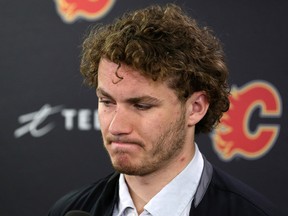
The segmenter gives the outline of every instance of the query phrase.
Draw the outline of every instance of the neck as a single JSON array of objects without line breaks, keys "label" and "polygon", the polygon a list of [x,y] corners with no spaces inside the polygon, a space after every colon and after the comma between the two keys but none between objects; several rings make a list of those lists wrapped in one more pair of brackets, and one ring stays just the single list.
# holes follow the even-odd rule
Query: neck
[{"label": "neck", "polygon": [[[194,145],[190,145],[194,147],[190,151],[186,151],[185,154],[181,154],[173,160],[166,164],[160,169],[148,175],[142,176],[137,176],[125,175],[125,178],[130,194],[139,215],[144,210],[144,206],[164,187],[178,175],[189,163],[193,158],[195,151]],[[189,154],[186,153],[189,152]]]}]

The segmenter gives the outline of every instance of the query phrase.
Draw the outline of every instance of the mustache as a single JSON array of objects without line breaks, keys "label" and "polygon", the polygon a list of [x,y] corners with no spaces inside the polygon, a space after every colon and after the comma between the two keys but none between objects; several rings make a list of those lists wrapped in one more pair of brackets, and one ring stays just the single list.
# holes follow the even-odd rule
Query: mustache
[{"label": "mustache", "polygon": [[135,144],[141,146],[139,147],[144,147],[144,145],[140,140],[136,139],[128,138],[129,137],[118,136],[112,135],[108,135],[106,138],[106,140],[107,144],[111,144],[113,142],[126,143],[131,144]]}]

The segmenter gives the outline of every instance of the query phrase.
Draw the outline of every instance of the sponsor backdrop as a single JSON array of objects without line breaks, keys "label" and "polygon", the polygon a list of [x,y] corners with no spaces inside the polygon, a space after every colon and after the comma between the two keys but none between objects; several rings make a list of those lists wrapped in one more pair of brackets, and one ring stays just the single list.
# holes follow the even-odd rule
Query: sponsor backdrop
[{"label": "sponsor backdrop", "polygon": [[[95,23],[107,23],[128,10],[139,8],[155,3],[163,4],[170,1],[132,0],[128,1],[104,0],[95,1],[89,0],[48,0],[44,1],[30,0],[1,0],[0,5],[0,37],[1,41],[0,58],[0,111],[0,174],[0,216],[17,216],[46,215],[49,208],[59,197],[71,190],[99,179],[112,171],[109,160],[103,147],[97,117],[97,99],[93,90],[84,86],[79,71],[79,57],[81,41],[88,28]],[[219,128],[207,136],[202,135],[197,138],[198,146],[210,161],[255,188],[277,204],[282,211],[288,213],[287,203],[288,197],[288,168],[287,77],[288,24],[287,1],[265,1],[191,0],[181,1],[175,1],[203,25],[210,25],[224,44],[231,75],[230,80],[232,92],[231,97],[231,110],[225,115]]]}]

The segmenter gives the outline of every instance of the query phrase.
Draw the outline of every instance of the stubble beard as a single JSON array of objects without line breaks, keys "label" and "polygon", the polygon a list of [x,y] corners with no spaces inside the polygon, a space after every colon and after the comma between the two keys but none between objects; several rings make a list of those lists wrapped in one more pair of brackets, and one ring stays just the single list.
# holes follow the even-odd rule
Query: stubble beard
[{"label": "stubble beard", "polygon": [[[125,156],[126,152],[117,152],[119,158],[115,160],[110,156],[111,161],[114,168],[117,172],[129,175],[143,176],[148,175],[160,169],[166,165],[179,155],[184,146],[186,134],[185,121],[185,112],[183,111],[180,116],[179,119],[169,126],[159,137],[156,141],[151,152],[150,151],[148,157],[138,159],[133,165],[133,161],[129,161]],[[123,160],[121,160],[121,154],[123,154]],[[142,149],[145,151],[145,148]]]}]

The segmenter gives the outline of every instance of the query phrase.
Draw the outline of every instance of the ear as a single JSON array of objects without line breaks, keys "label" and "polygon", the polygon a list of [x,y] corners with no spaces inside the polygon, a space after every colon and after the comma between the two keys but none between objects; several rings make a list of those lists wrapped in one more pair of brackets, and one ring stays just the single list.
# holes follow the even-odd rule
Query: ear
[{"label": "ear", "polygon": [[188,115],[188,126],[195,126],[205,115],[206,114],[209,107],[209,104],[207,96],[205,92],[204,91],[200,91],[198,92],[194,92],[186,102]]}]

